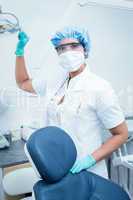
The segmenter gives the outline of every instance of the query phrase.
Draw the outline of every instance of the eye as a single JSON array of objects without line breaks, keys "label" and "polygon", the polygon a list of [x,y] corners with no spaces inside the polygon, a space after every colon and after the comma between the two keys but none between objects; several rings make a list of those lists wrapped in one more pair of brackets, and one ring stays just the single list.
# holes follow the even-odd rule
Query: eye
[{"label": "eye", "polygon": [[65,46],[58,46],[60,47],[56,47],[56,50],[59,52],[61,52],[65,50]]},{"label": "eye", "polygon": [[72,43],[71,48],[76,49],[74,48],[78,48],[82,45],[78,43],[76,44],[77,43],[73,44]]},{"label": "eye", "polygon": [[61,46],[60,49],[60,51],[63,51],[67,48],[65,46]]}]

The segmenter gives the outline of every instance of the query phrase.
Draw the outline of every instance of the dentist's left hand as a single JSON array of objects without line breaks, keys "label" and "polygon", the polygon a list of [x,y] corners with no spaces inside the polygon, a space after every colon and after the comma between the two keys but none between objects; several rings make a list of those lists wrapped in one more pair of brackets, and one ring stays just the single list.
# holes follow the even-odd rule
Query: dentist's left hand
[{"label": "dentist's left hand", "polygon": [[74,174],[74,173],[78,173],[83,170],[86,169],[87,169],[95,165],[96,163],[96,161],[92,155],[89,155],[80,160],[77,160],[73,167],[70,169],[70,172]]}]

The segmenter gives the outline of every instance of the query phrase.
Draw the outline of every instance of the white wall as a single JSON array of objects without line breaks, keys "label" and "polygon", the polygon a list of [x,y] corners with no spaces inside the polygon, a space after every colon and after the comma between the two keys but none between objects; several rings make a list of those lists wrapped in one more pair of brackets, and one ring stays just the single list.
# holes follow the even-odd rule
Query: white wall
[{"label": "white wall", "polygon": [[[133,20],[133,11],[129,11],[121,9],[117,9],[98,6],[91,6],[81,7],[75,6],[75,12],[72,13],[67,21],[68,24],[72,24],[81,25],[87,27],[89,31],[92,43],[92,47],[89,60],[89,65],[90,69],[103,77],[111,82],[113,86],[116,91],[120,96],[120,100],[123,107],[126,112],[130,113],[131,107],[133,112],[133,78],[132,80],[133,68],[132,69],[133,61],[132,57],[133,47],[133,38],[132,36],[133,32],[133,28],[132,24]],[[132,100],[130,99],[132,95]]]},{"label": "white wall", "polygon": [[[46,77],[53,77],[50,79],[54,81],[54,77],[60,77],[60,81],[62,81],[64,72],[59,70],[60,69],[57,63],[57,58],[52,46],[49,41],[51,34],[58,28],[67,25],[78,25],[87,27],[89,31],[92,43],[92,47],[89,60],[88,61],[88,65],[90,69],[111,82],[114,88],[119,95],[121,104],[125,112],[129,114],[133,114],[133,83],[132,79],[133,69],[132,67],[133,63],[132,57],[133,47],[133,28],[132,24],[133,18],[133,11],[123,10],[93,6],[81,7],[77,5],[76,0],[72,1],[70,0],[44,1],[40,0],[36,1],[29,0],[18,1],[16,0],[12,1],[6,0],[8,1],[1,0],[0,3],[3,7],[3,11],[10,11],[14,13],[19,17],[22,28],[30,35],[30,41],[26,49],[26,60],[27,66],[30,76],[34,77],[41,69]],[[16,86],[14,74],[14,69],[15,57],[14,53],[17,40],[17,34],[11,35],[0,35],[0,72],[1,76],[0,81],[0,89],[6,88],[6,97],[6,101],[10,104],[16,101],[16,90],[19,95],[19,99],[26,94],[19,91]],[[0,120],[1,128],[16,128],[22,124],[27,122],[41,120],[42,114],[42,109],[31,109],[36,104],[37,98],[30,97],[30,106],[18,106],[8,107],[6,111],[1,114]],[[43,105],[43,100],[41,100]]]},{"label": "white wall", "polygon": [[[47,1],[31,1],[33,0],[25,1],[7,1],[1,0],[0,3],[2,5],[3,11],[7,11],[12,12],[17,15],[20,20],[21,25],[23,30],[26,31],[30,38],[30,42],[27,46],[26,53],[26,58],[27,68],[29,73],[32,78],[37,74],[40,69],[44,69],[45,77],[49,67],[49,66],[56,68],[56,62],[54,62],[54,56],[56,59],[56,55],[50,42],[50,35],[52,32],[54,27],[59,24],[63,17],[69,7],[69,1],[65,0],[56,2],[51,0]],[[42,108],[41,108],[35,104],[41,105],[37,102],[44,101],[31,96],[24,92],[21,93],[17,87],[15,81],[15,73],[14,75],[15,67],[15,56],[14,54],[16,46],[17,40],[17,33],[10,35],[0,35],[0,53],[1,57],[0,62],[0,72],[1,76],[0,81],[1,101],[5,104],[5,109],[1,106],[0,129],[7,129],[11,128],[14,129],[18,128],[21,124],[30,123],[30,121],[39,121],[41,118]],[[56,73],[52,71],[53,76],[56,76]],[[60,72],[57,75],[57,76],[61,77]],[[51,65],[51,58],[52,57],[53,62]],[[48,61],[47,65],[43,63]],[[28,97],[28,96],[30,96],[30,101]],[[21,100],[22,97],[25,100]],[[50,55],[50,58],[47,57]]]}]

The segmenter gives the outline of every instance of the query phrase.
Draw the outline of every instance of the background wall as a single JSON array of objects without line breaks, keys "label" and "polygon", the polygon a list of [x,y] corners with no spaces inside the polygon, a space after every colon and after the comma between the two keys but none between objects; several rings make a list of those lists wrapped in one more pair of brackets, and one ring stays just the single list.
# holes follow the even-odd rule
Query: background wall
[{"label": "background wall", "polygon": [[[25,55],[28,71],[31,77],[47,78],[52,87],[56,85],[57,88],[65,78],[66,74],[58,65],[58,58],[49,40],[52,33],[62,26],[71,25],[76,25],[88,28],[90,35],[92,48],[91,49],[90,56],[88,60],[88,67],[94,72],[112,83],[113,88],[115,89],[120,99],[121,106],[126,114],[131,115],[133,114],[133,81],[132,77],[133,71],[133,62],[132,58],[133,46],[133,28],[132,24],[133,18],[133,11],[99,6],[91,6],[81,7],[78,5],[76,0],[72,1],[70,0],[44,1],[40,0],[36,1],[29,0],[17,1],[18,0],[10,1],[0,0],[0,5],[2,5],[3,11],[7,11],[15,13],[18,17],[23,30],[30,36],[30,41],[27,46]],[[17,41],[17,33],[10,35],[0,35],[0,84],[1,98],[0,129],[17,129],[22,124],[27,124],[35,122],[42,124],[45,98],[38,98],[25,92],[20,91],[16,86],[14,73],[15,67],[15,57],[14,53]]]}]

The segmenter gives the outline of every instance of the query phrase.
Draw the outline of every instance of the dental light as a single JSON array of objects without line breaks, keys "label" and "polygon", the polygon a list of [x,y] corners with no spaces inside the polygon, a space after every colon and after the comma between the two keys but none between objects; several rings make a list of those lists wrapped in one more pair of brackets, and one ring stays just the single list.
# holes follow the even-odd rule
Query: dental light
[{"label": "dental light", "polygon": [[19,21],[17,17],[13,13],[7,12],[2,12],[2,8],[0,5],[0,34],[6,33],[7,32],[12,33],[16,32],[20,30]]}]

